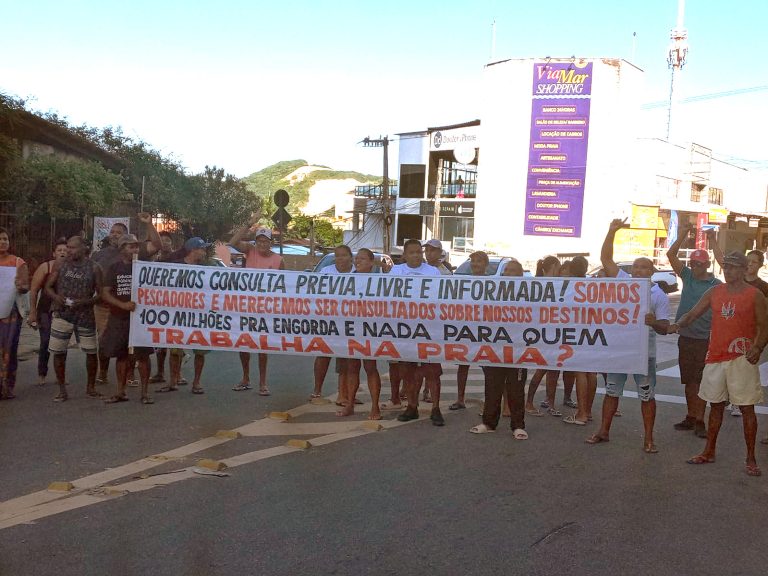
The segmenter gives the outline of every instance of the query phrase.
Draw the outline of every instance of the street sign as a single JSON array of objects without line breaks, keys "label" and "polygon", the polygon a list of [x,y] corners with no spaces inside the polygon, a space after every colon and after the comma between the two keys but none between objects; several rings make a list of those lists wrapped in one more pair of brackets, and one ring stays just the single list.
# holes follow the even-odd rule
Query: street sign
[{"label": "street sign", "polygon": [[292,218],[288,212],[283,207],[279,207],[272,216],[273,221],[281,231],[285,231],[288,224]]},{"label": "street sign", "polygon": [[287,206],[289,202],[289,195],[284,189],[280,189],[275,192],[274,197],[274,202],[277,207],[283,208]]}]

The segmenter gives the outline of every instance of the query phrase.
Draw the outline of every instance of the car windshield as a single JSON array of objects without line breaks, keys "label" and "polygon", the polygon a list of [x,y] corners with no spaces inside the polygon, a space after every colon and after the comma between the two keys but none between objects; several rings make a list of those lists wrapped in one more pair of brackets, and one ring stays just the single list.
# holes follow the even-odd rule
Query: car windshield
[{"label": "car windshield", "polygon": [[[324,256],[315,266],[313,270],[315,272],[319,272],[323,268],[335,264],[335,254],[331,253]],[[374,264],[373,268],[372,273],[382,273],[381,267],[378,264]],[[386,258],[388,257],[379,253],[374,253],[377,262],[382,258]]]},{"label": "car windshield", "polygon": [[[467,260],[460,265],[454,272],[454,274],[463,275],[472,275],[470,262],[471,261]],[[486,268],[485,275],[495,275],[498,269],[501,259],[497,260],[493,260],[488,264]]]}]

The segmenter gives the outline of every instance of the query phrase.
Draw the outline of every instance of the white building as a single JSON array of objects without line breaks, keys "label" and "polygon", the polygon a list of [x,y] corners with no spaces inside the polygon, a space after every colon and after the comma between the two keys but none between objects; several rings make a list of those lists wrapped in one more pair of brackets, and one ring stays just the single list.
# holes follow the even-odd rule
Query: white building
[{"label": "white building", "polygon": [[[617,235],[616,258],[628,259],[638,255],[658,256],[665,251],[670,219],[687,219],[700,225],[715,222],[727,231],[718,238],[725,250],[767,245],[768,223],[766,216],[766,181],[753,173],[718,159],[711,150],[697,144],[677,145],[661,140],[639,138],[641,70],[621,59],[515,59],[488,64],[478,96],[479,120],[399,134],[399,192],[393,204],[394,244],[401,245],[406,238],[439,238],[453,253],[484,249],[531,263],[546,254],[584,254],[595,263],[611,218],[628,216],[633,227]],[[376,216],[376,199],[368,199],[366,206],[370,222],[367,246],[381,234],[381,218]]]}]

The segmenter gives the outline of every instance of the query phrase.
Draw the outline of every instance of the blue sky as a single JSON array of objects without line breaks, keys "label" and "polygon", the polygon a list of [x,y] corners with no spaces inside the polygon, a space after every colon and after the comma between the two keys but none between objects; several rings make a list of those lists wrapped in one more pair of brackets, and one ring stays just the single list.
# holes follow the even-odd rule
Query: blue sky
[{"label": "blue sky", "polygon": [[[279,160],[300,158],[338,168],[380,173],[380,153],[355,145],[363,137],[413,130],[478,118],[476,91],[491,49],[491,23],[496,20],[496,59],[526,57],[632,57],[633,31],[637,33],[633,62],[646,72],[644,103],[667,99],[669,87],[666,53],[677,13],[677,0],[550,2],[420,0],[383,2],[315,0],[186,2],[159,0],[153,2],[0,0],[3,30],[0,40],[0,91],[32,99],[32,108],[55,111],[75,122],[97,126],[118,125],[196,171],[214,163],[241,177]],[[762,60],[768,45],[762,26],[768,19],[768,3],[760,1],[721,3],[688,0],[685,19],[691,49],[683,80],[683,95],[689,96],[768,85],[768,68]],[[768,90],[683,106],[690,138],[715,149],[720,155],[750,160],[754,166],[768,167],[763,135],[768,129],[765,113]],[[665,135],[665,110],[646,111],[645,135]]]}]

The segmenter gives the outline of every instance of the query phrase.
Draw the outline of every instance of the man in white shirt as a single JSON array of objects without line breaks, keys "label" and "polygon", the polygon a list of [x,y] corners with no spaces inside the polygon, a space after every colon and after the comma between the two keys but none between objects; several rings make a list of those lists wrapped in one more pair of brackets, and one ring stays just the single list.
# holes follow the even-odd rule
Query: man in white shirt
[{"label": "man in white shirt", "polygon": [[[444,426],[444,420],[439,407],[440,395],[440,377],[442,370],[440,363],[399,362],[399,366],[405,386],[408,403],[406,410],[398,416],[398,421],[407,421],[416,419],[420,416],[418,412],[419,390],[422,376],[426,381],[426,385],[430,388],[433,402],[433,407],[430,418],[434,426]],[[404,263],[393,266],[390,274],[409,276],[407,275],[440,276],[441,274],[438,268],[423,261],[421,241],[414,239],[409,239],[404,244]]]},{"label": "man in white shirt", "polygon": [[[654,393],[656,381],[656,356],[655,333],[666,335],[669,324],[669,300],[667,295],[654,283],[651,289],[650,307],[645,316],[645,324],[651,328],[649,332],[648,363],[648,375],[637,374],[633,375],[637,389],[638,397],[641,401],[641,410],[645,434],[643,450],[649,454],[659,452],[653,440],[653,430],[656,412],[656,406]],[[590,444],[608,442],[612,420],[618,408],[619,400],[629,374],[608,374],[602,410],[602,420],[600,430],[585,441]],[[629,274],[619,269],[613,258],[613,244],[618,230],[629,226],[625,220],[615,219],[611,222],[601,252],[601,261],[607,277],[630,278]],[[650,258],[640,257],[633,262],[631,278],[651,278],[655,269]]]}]

